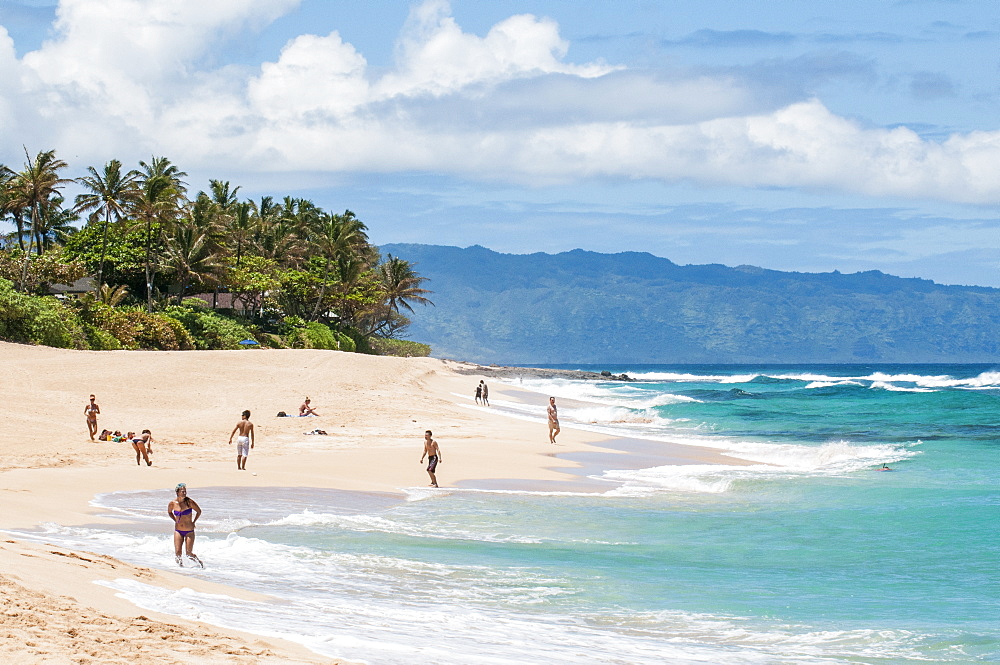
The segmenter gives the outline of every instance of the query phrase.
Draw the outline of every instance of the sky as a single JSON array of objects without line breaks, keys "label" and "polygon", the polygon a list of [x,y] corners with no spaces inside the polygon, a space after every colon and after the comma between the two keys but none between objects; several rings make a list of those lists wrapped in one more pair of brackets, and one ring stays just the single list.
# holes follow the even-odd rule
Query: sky
[{"label": "sky", "polygon": [[815,272],[875,270],[945,283],[1000,287],[1000,9],[995,0],[720,1],[470,0],[170,0],[0,0],[0,162],[19,170],[28,154],[54,148],[73,178],[116,157],[127,165],[164,155],[187,172],[191,190],[208,189],[208,179],[229,180],[246,197],[307,197],[328,211],[354,210],[376,244],[404,242],[485,247],[507,253],[558,252],[578,248],[602,252],[647,251],[680,264],[754,265],[777,270]]}]

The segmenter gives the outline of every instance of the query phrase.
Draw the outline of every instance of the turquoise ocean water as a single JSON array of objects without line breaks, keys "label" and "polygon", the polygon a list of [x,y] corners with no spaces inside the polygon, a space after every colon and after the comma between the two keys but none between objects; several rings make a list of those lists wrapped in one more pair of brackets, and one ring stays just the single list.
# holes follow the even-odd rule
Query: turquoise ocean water
[{"label": "turquoise ocean water", "polygon": [[[606,468],[592,473],[598,493],[406,489],[406,498],[314,490],[191,488],[204,510],[197,550],[208,567],[183,573],[271,594],[282,603],[254,603],[188,591],[172,592],[124,580],[111,585],[141,607],[298,641],[324,654],[376,664],[644,663],[999,663],[1000,644],[1000,370],[991,366],[954,365],[650,366],[597,367],[638,378],[632,383],[517,378],[508,383],[538,399],[506,399],[494,386],[493,409],[542,422],[545,396],[563,399],[563,425],[632,437],[703,445],[751,461],[753,465]],[[49,525],[29,537],[114,555],[147,566],[173,568],[165,510],[172,491],[99,495],[93,503],[122,518],[122,527],[77,528]]]}]

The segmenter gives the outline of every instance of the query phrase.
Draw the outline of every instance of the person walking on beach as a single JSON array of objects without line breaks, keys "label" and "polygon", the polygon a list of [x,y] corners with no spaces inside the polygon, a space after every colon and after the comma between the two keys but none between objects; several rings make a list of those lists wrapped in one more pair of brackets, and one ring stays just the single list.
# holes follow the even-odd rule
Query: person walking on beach
[{"label": "person walking on beach", "polygon": [[85,407],[84,411],[91,440],[93,440],[98,431],[98,424],[97,417],[100,413],[100,407],[96,403],[96,399],[95,395],[91,394],[88,403]]},{"label": "person walking on beach", "polygon": [[483,381],[481,381],[482,391],[482,401],[484,405],[489,406],[488,395],[489,397],[489,392],[488,385]]},{"label": "person walking on beach", "polygon": [[153,440],[150,430],[144,428],[141,435],[136,437],[134,432],[129,432],[126,439],[131,443],[136,453],[136,457],[137,465],[140,465],[140,457],[146,461],[147,466],[152,466],[152,462],[149,458],[153,451],[151,445]]},{"label": "person walking on beach", "polygon": [[202,512],[196,501],[188,497],[186,483],[180,483],[175,487],[176,498],[168,504],[168,514],[175,523],[174,536],[175,562],[183,568],[182,549],[186,544],[187,557],[204,569],[203,564],[193,551],[195,536],[195,524]]},{"label": "person walking on beach", "polygon": [[232,444],[233,436],[239,433],[237,440],[237,466],[238,470],[246,470],[246,462],[249,452],[254,446],[254,425],[250,421],[251,412],[245,409],[242,413],[242,419],[236,425],[230,436],[229,444]]},{"label": "person walking on beach", "polygon": [[482,399],[482,393],[483,383],[484,382],[480,381],[476,388],[475,393],[475,400],[477,404],[480,404]]},{"label": "person walking on beach", "polygon": [[556,442],[556,436],[560,433],[560,428],[557,409],[554,397],[550,397],[547,409],[549,436],[550,443],[555,444]]},{"label": "person walking on beach", "polygon": [[306,397],[303,404],[300,407],[299,416],[320,416],[310,405],[310,398]]},{"label": "person walking on beach", "polygon": [[437,466],[441,460],[440,450],[437,442],[432,439],[432,434],[431,430],[425,430],[424,451],[420,459],[420,463],[422,464],[426,456],[428,461],[427,472],[431,481],[430,486],[434,487],[438,487],[435,471]]}]

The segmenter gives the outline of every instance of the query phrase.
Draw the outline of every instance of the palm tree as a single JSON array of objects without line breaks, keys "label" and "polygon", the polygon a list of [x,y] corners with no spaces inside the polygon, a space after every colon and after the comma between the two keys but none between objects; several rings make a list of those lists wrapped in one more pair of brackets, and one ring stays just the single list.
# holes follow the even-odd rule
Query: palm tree
[{"label": "palm tree", "polygon": [[105,262],[108,229],[113,220],[116,225],[121,223],[138,199],[138,171],[133,170],[123,174],[121,161],[114,159],[105,164],[103,173],[92,167],[88,167],[89,175],[78,178],[77,182],[90,191],[79,195],[75,199],[74,210],[80,212],[91,211],[90,221],[103,217],[104,222],[101,239],[101,248],[97,284],[103,284],[103,273]]},{"label": "palm tree", "polygon": [[235,204],[229,225],[229,236],[236,241],[235,264],[239,268],[244,249],[249,243],[258,221],[254,214],[254,206],[252,202],[248,201]]},{"label": "palm tree", "polygon": [[128,289],[126,285],[119,285],[115,287],[111,287],[106,284],[101,284],[96,296],[97,300],[111,307],[117,307],[128,295]]},{"label": "palm tree", "polygon": [[62,208],[63,197],[54,197],[50,205],[46,208],[42,217],[34,226],[32,230],[39,253],[50,250],[57,243],[61,243],[70,235],[77,232],[74,222],[78,221],[79,217],[71,210]]},{"label": "palm tree", "polygon": [[153,157],[149,163],[140,162],[140,170],[137,181],[139,191],[135,205],[136,219],[145,226],[146,235],[145,250],[145,269],[147,297],[147,310],[152,312],[152,292],[154,273],[154,263],[152,259],[153,229],[154,223],[163,226],[173,221],[180,208],[186,192],[186,185],[181,178],[186,177],[186,173],[181,171],[165,157]]},{"label": "palm tree", "polygon": [[425,305],[435,305],[424,295],[432,292],[419,286],[428,279],[419,276],[410,262],[388,254],[385,262],[380,265],[378,270],[381,281],[386,290],[387,306],[398,314],[400,306],[410,312],[414,312],[410,302]]},{"label": "palm tree", "polygon": [[342,215],[323,213],[315,217],[309,228],[310,247],[324,259],[324,271],[319,296],[310,318],[316,319],[319,315],[326,292],[331,265],[339,263],[352,258],[360,247],[367,244],[368,238],[365,232],[367,228],[349,209]]},{"label": "palm tree", "polygon": [[285,267],[296,265],[304,250],[304,246],[296,230],[296,217],[285,214],[285,207],[281,204],[275,204],[271,196],[266,196],[256,205],[257,229],[254,240],[255,250],[262,256],[275,261]]},{"label": "palm tree", "polygon": [[[13,186],[13,196],[10,205],[30,211],[30,222],[33,230],[41,226],[41,220],[52,205],[54,199],[59,198],[59,192],[63,186],[72,180],[60,177],[59,171],[67,166],[66,162],[57,158],[54,150],[37,153],[33,161],[25,150],[27,160],[24,170],[15,175]],[[23,289],[26,281],[30,250],[30,243],[25,253],[20,289]],[[40,242],[36,249],[39,254],[43,251]],[[21,229],[19,224],[19,234]]]},{"label": "palm tree", "polygon": [[212,248],[212,242],[207,233],[199,229],[189,218],[177,223],[166,242],[162,266],[167,271],[176,274],[180,287],[178,295],[178,304],[182,301],[188,287],[192,281],[203,283],[217,283],[217,275],[221,265],[219,254]]},{"label": "palm tree", "polygon": [[241,187],[231,188],[229,181],[221,181],[213,179],[209,181],[212,201],[217,205],[222,212],[227,212],[238,203],[237,193]]},{"label": "palm tree", "polygon": [[24,214],[26,209],[20,202],[16,194],[15,187],[17,183],[17,174],[5,165],[0,164],[0,221],[9,216],[14,221],[17,231],[11,235],[16,236],[22,252],[26,251],[24,242],[25,220]]}]

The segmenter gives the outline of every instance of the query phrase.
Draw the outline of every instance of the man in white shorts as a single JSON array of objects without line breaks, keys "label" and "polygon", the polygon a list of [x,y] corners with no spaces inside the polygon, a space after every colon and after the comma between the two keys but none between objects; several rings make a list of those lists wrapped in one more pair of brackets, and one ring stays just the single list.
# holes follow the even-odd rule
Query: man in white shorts
[{"label": "man in white shorts", "polygon": [[254,425],[249,420],[251,413],[248,409],[242,412],[242,419],[236,425],[230,436],[229,444],[232,444],[233,436],[240,434],[237,438],[237,464],[238,470],[246,470],[246,461],[249,454],[249,450],[254,447]]}]

